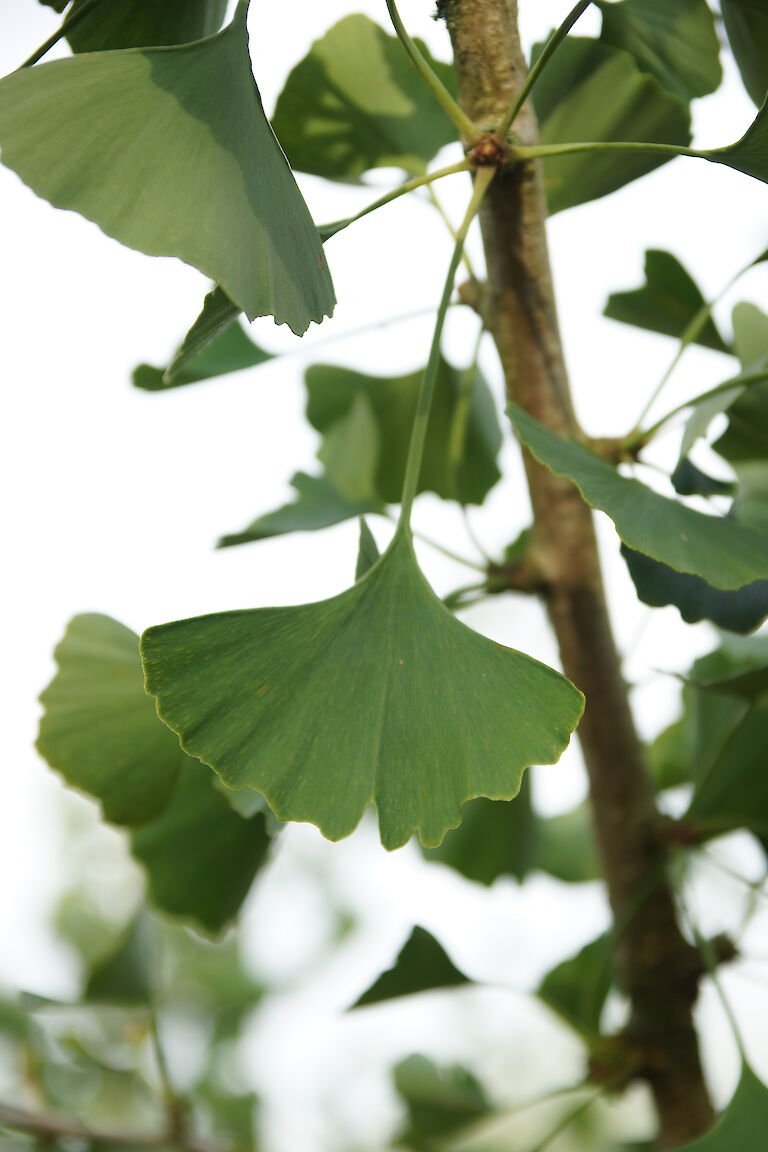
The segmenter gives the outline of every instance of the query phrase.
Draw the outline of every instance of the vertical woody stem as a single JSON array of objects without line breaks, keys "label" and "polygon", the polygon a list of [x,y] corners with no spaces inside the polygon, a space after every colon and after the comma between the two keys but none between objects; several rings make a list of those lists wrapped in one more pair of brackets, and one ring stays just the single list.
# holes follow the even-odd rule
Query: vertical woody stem
[{"label": "vertical woody stem", "polygon": [[[666,850],[642,749],[635,730],[607,610],[591,514],[572,484],[555,476],[527,456],[526,467],[534,516],[534,555],[545,580],[548,613],[558,640],[564,672],[585,692],[587,703],[579,734],[589,777],[593,817],[617,933],[617,957],[622,985],[631,1001],[631,1018],[620,1048],[631,1074],[648,1081],[657,1107],[662,1145],[672,1148],[697,1136],[712,1123],[712,1111],[703,1078],[692,1014],[701,972],[696,954],[679,931],[673,897],[666,878]],[[505,375],[508,395],[558,435],[577,432],[558,327],[546,238],[546,204],[537,160],[500,172],[488,191],[480,214],[488,272],[487,294],[483,303],[484,319],[495,340]],[[499,124],[524,83],[526,72],[517,29],[517,0],[446,0],[440,5],[452,39],[462,107],[477,124]],[[538,141],[535,119],[528,101],[513,128],[522,146],[532,146]]]}]

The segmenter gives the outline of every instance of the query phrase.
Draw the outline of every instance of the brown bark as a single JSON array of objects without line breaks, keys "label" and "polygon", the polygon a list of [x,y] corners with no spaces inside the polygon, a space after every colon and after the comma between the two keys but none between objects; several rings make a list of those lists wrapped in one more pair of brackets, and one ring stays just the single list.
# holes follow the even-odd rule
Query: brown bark
[{"label": "brown bark", "polygon": [[[628,1074],[645,1079],[651,1087],[658,1113],[662,1145],[671,1148],[700,1134],[712,1122],[712,1111],[703,1078],[692,1014],[701,970],[697,955],[681,934],[665,869],[666,850],[642,748],[636,733],[607,611],[591,514],[573,485],[558,478],[526,456],[526,468],[534,516],[534,558],[546,581],[548,609],[566,674],[584,691],[588,704],[578,732],[588,772],[596,837],[602,857],[618,942],[617,957],[622,984],[631,1001],[631,1021],[614,1055]],[[538,164],[526,163],[498,174],[487,194],[480,217],[489,276],[482,314],[498,348],[509,396],[556,433],[578,434],[560,339],[546,241],[546,208]],[[441,6],[452,40],[462,106],[476,123],[492,126],[500,121],[526,74],[517,31],[517,0],[446,0]],[[536,125],[529,101],[513,127],[520,144],[536,143]]]}]

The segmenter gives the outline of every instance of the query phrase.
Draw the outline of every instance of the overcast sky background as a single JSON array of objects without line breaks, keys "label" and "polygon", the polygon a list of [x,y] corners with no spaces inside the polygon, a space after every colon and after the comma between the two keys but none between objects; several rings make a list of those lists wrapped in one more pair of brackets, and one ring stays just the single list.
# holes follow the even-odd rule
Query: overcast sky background
[{"label": "overcast sky background", "polygon": [[[292,472],[312,468],[318,438],[304,421],[303,367],[315,358],[381,372],[413,370],[425,362],[433,318],[428,316],[342,340],[358,325],[436,306],[450,253],[445,227],[426,203],[413,197],[386,208],[329,242],[328,255],[339,301],[335,316],[301,342],[266,319],[252,325],[256,341],[291,354],[254,372],[155,396],[131,388],[130,371],[141,360],[163,364],[200,309],[207,282],[196,270],[126,250],[75,214],[56,212],[0,167],[0,370],[5,394],[2,459],[6,549],[2,631],[6,739],[0,807],[0,983],[62,996],[73,990],[77,975],[46,927],[50,910],[75,869],[61,814],[83,822],[93,806],[66,793],[34,752],[39,693],[53,673],[52,650],[73,613],[103,611],[135,627],[217,610],[318,599],[345,588],[353,577],[357,526],[215,552],[214,540],[288,499]],[[266,1122],[271,1148],[328,1147],[341,1128],[366,1144],[397,1111],[381,1070],[415,1048],[472,1063],[501,1095],[579,1076],[581,1050],[543,1011],[510,992],[477,991],[351,1020],[337,1014],[391,958],[412,920],[431,928],[470,974],[517,989],[532,986],[547,967],[594,936],[606,923],[605,901],[597,888],[567,889],[543,877],[481,890],[420,863],[410,848],[389,856],[376,846],[375,830],[366,823],[349,841],[331,847],[311,827],[293,827],[247,909],[253,965],[286,991],[257,1024],[247,1061],[268,1101]],[[611,323],[600,316],[607,292],[641,283],[643,249],[662,246],[678,254],[709,296],[768,244],[767,188],[721,167],[680,159],[612,196],[553,218],[549,230],[561,321],[579,416],[591,434],[620,434],[630,426],[675,350],[672,342]],[[650,737],[676,714],[677,686],[657,669],[681,669],[713,643],[710,629],[685,627],[673,608],[651,613],[636,601],[611,524],[600,519],[599,528],[618,639],[631,649],[627,672],[642,733]],[[268,113],[290,68],[335,20],[356,9],[387,24],[384,0],[261,3],[249,18],[254,69]],[[471,626],[553,664],[557,657],[540,609],[526,599],[506,598],[465,614]],[[471,522],[488,550],[499,550],[525,525],[529,512],[518,457],[505,423],[505,478]],[[724,145],[739,136],[755,113],[726,54],[723,90],[693,106],[697,145]],[[12,70],[56,27],[56,15],[32,0],[0,5],[0,73]],[[536,804],[545,812],[565,811],[585,794],[579,753],[572,747],[558,766],[534,771]],[[756,985],[733,974],[728,981],[757,1069],[768,1075],[767,1011]],[[705,1058],[721,1101],[733,1086],[737,1056],[721,1013],[707,992]],[[331,220],[358,210],[376,194],[298,177],[315,220]],[[664,407],[726,378],[727,361],[694,348],[665,394]],[[472,550],[459,514],[429,496],[417,501],[416,524],[461,552]],[[428,0],[401,0],[403,20],[441,59],[450,56],[445,28],[431,20]],[[528,46],[564,18],[568,0],[522,0],[522,22]],[[364,926],[338,959],[324,961],[334,926],[328,902],[354,914]],[[742,892],[707,872],[702,924],[711,908],[736,921]],[[764,266],[746,277],[717,310],[727,331],[732,303],[747,297],[768,307],[768,272]],[[451,317],[445,348],[458,364],[470,360],[476,319],[457,311]],[[440,594],[466,581],[462,570],[424,547],[419,554]],[[467,201],[468,179],[460,175],[437,189],[455,220]],[[727,850],[743,870],[759,875],[760,854],[742,837]],[[78,869],[93,842],[112,852],[117,837],[83,830]],[[481,356],[501,408],[502,388],[491,346]],[[590,11],[578,31],[598,32],[600,16]],[[388,188],[400,174],[376,173],[375,183]],[[758,945],[767,938],[763,916],[752,930]],[[390,530],[378,519],[371,524],[381,543]]]}]

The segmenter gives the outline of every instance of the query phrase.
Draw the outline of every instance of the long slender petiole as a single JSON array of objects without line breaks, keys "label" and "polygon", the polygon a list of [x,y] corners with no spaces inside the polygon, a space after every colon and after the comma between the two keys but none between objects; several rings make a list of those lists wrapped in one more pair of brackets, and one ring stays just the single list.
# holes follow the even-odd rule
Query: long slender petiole
[{"label": "long slender petiole", "polygon": [[396,33],[412,62],[450,119],[458,129],[466,144],[471,145],[475,144],[481,135],[476,125],[466,114],[430,66],[405,28],[396,6],[395,0],[385,0],[390,17]]},{"label": "long slender petiole", "polygon": [[36,63],[76,26],[99,4],[102,0],[83,0],[82,5],[66,17],[57,31],[50,36],[38,49],[19,66],[19,70],[30,67]]},{"label": "long slender petiole", "polygon": [[464,218],[458,230],[456,243],[446,278],[439,307],[428,361],[422,381],[410,442],[403,488],[401,510],[398,528],[410,531],[410,518],[421,468],[428,422],[440,358],[441,338],[456,275],[469,229],[479,209],[486,191],[496,172],[496,168],[481,168],[477,173],[472,196]]},{"label": "long slender petiole", "polygon": [[581,153],[620,152],[660,153],[670,156],[684,156],[708,160],[708,153],[685,146],[651,142],[625,141],[586,141],[580,142],[553,144],[539,144],[528,146],[514,146],[510,151],[510,158],[514,161],[521,161]]},{"label": "long slender petiole", "polygon": [[516,98],[509,108],[495,132],[495,138],[501,145],[505,142],[508,132],[545,66],[559,45],[593,0],[579,0],[560,26],[552,33],[541,54],[530,70]]},{"label": "long slender petiole", "polygon": [[447,176],[470,171],[473,165],[467,160],[463,160],[454,164],[413,179],[407,181],[382,196],[351,217],[340,220],[326,225],[322,225],[318,228],[322,241],[326,241],[355,222],[391,202],[417,189],[431,184]]},{"label": "long slender petiole", "polygon": [[[687,348],[694,343],[711,318],[713,310],[723,297],[744,274],[759,261],[752,260],[737,271],[711,301],[702,304],[682,333],[677,351],[661,379],[643,407],[632,429],[625,439],[628,446],[638,439],[644,439],[650,433],[642,434],[640,430],[644,421],[674,372]],[[677,413],[669,413],[664,422],[672,415]],[[654,425],[650,431],[655,431],[658,426]]]}]

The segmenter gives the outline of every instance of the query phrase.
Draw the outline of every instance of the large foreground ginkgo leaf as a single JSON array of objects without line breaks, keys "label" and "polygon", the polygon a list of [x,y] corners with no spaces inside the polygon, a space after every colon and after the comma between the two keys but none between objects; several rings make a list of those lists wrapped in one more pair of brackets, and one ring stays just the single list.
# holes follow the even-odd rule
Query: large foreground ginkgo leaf
[{"label": "large foreground ginkgo leaf", "polygon": [[577,441],[560,437],[542,425],[517,405],[510,404],[507,410],[521,440],[537,460],[557,475],[571,479],[591,506],[604,512],[611,518],[622,541],[631,548],[666,564],[677,571],[699,576],[715,588],[736,589],[760,579],[768,579],[768,538],[733,518],[704,514],[655,492],[635,479],[624,477],[611,464]]},{"label": "large foreground ginkgo leaf", "polygon": [[0,81],[0,145],[2,162],[52,205],[79,212],[121,243],[151,255],[176,256],[209,275],[249,318],[270,314],[299,334],[331,313],[335,300],[321,242],[286,160],[265,117],[251,70],[246,22],[248,0],[240,0],[233,22],[218,35],[186,45],[86,54],[18,71]]},{"label": "large foreground ginkgo leaf", "polygon": [[518,792],[526,765],[556,762],[581,714],[584,698],[563,676],[528,657],[484,638],[456,620],[433,593],[417,565],[409,534],[401,529],[384,555],[352,588],[331,599],[308,605],[223,613],[150,628],[141,639],[147,689],[156,696],[159,716],[180,736],[184,749],[213,767],[230,788],[257,788],[281,820],[310,821],[333,841],[351,833],[371,801],[377,806],[382,842],[389,849],[403,845],[416,830],[423,844],[434,845],[459,821],[461,804],[476,796],[510,799]]}]

